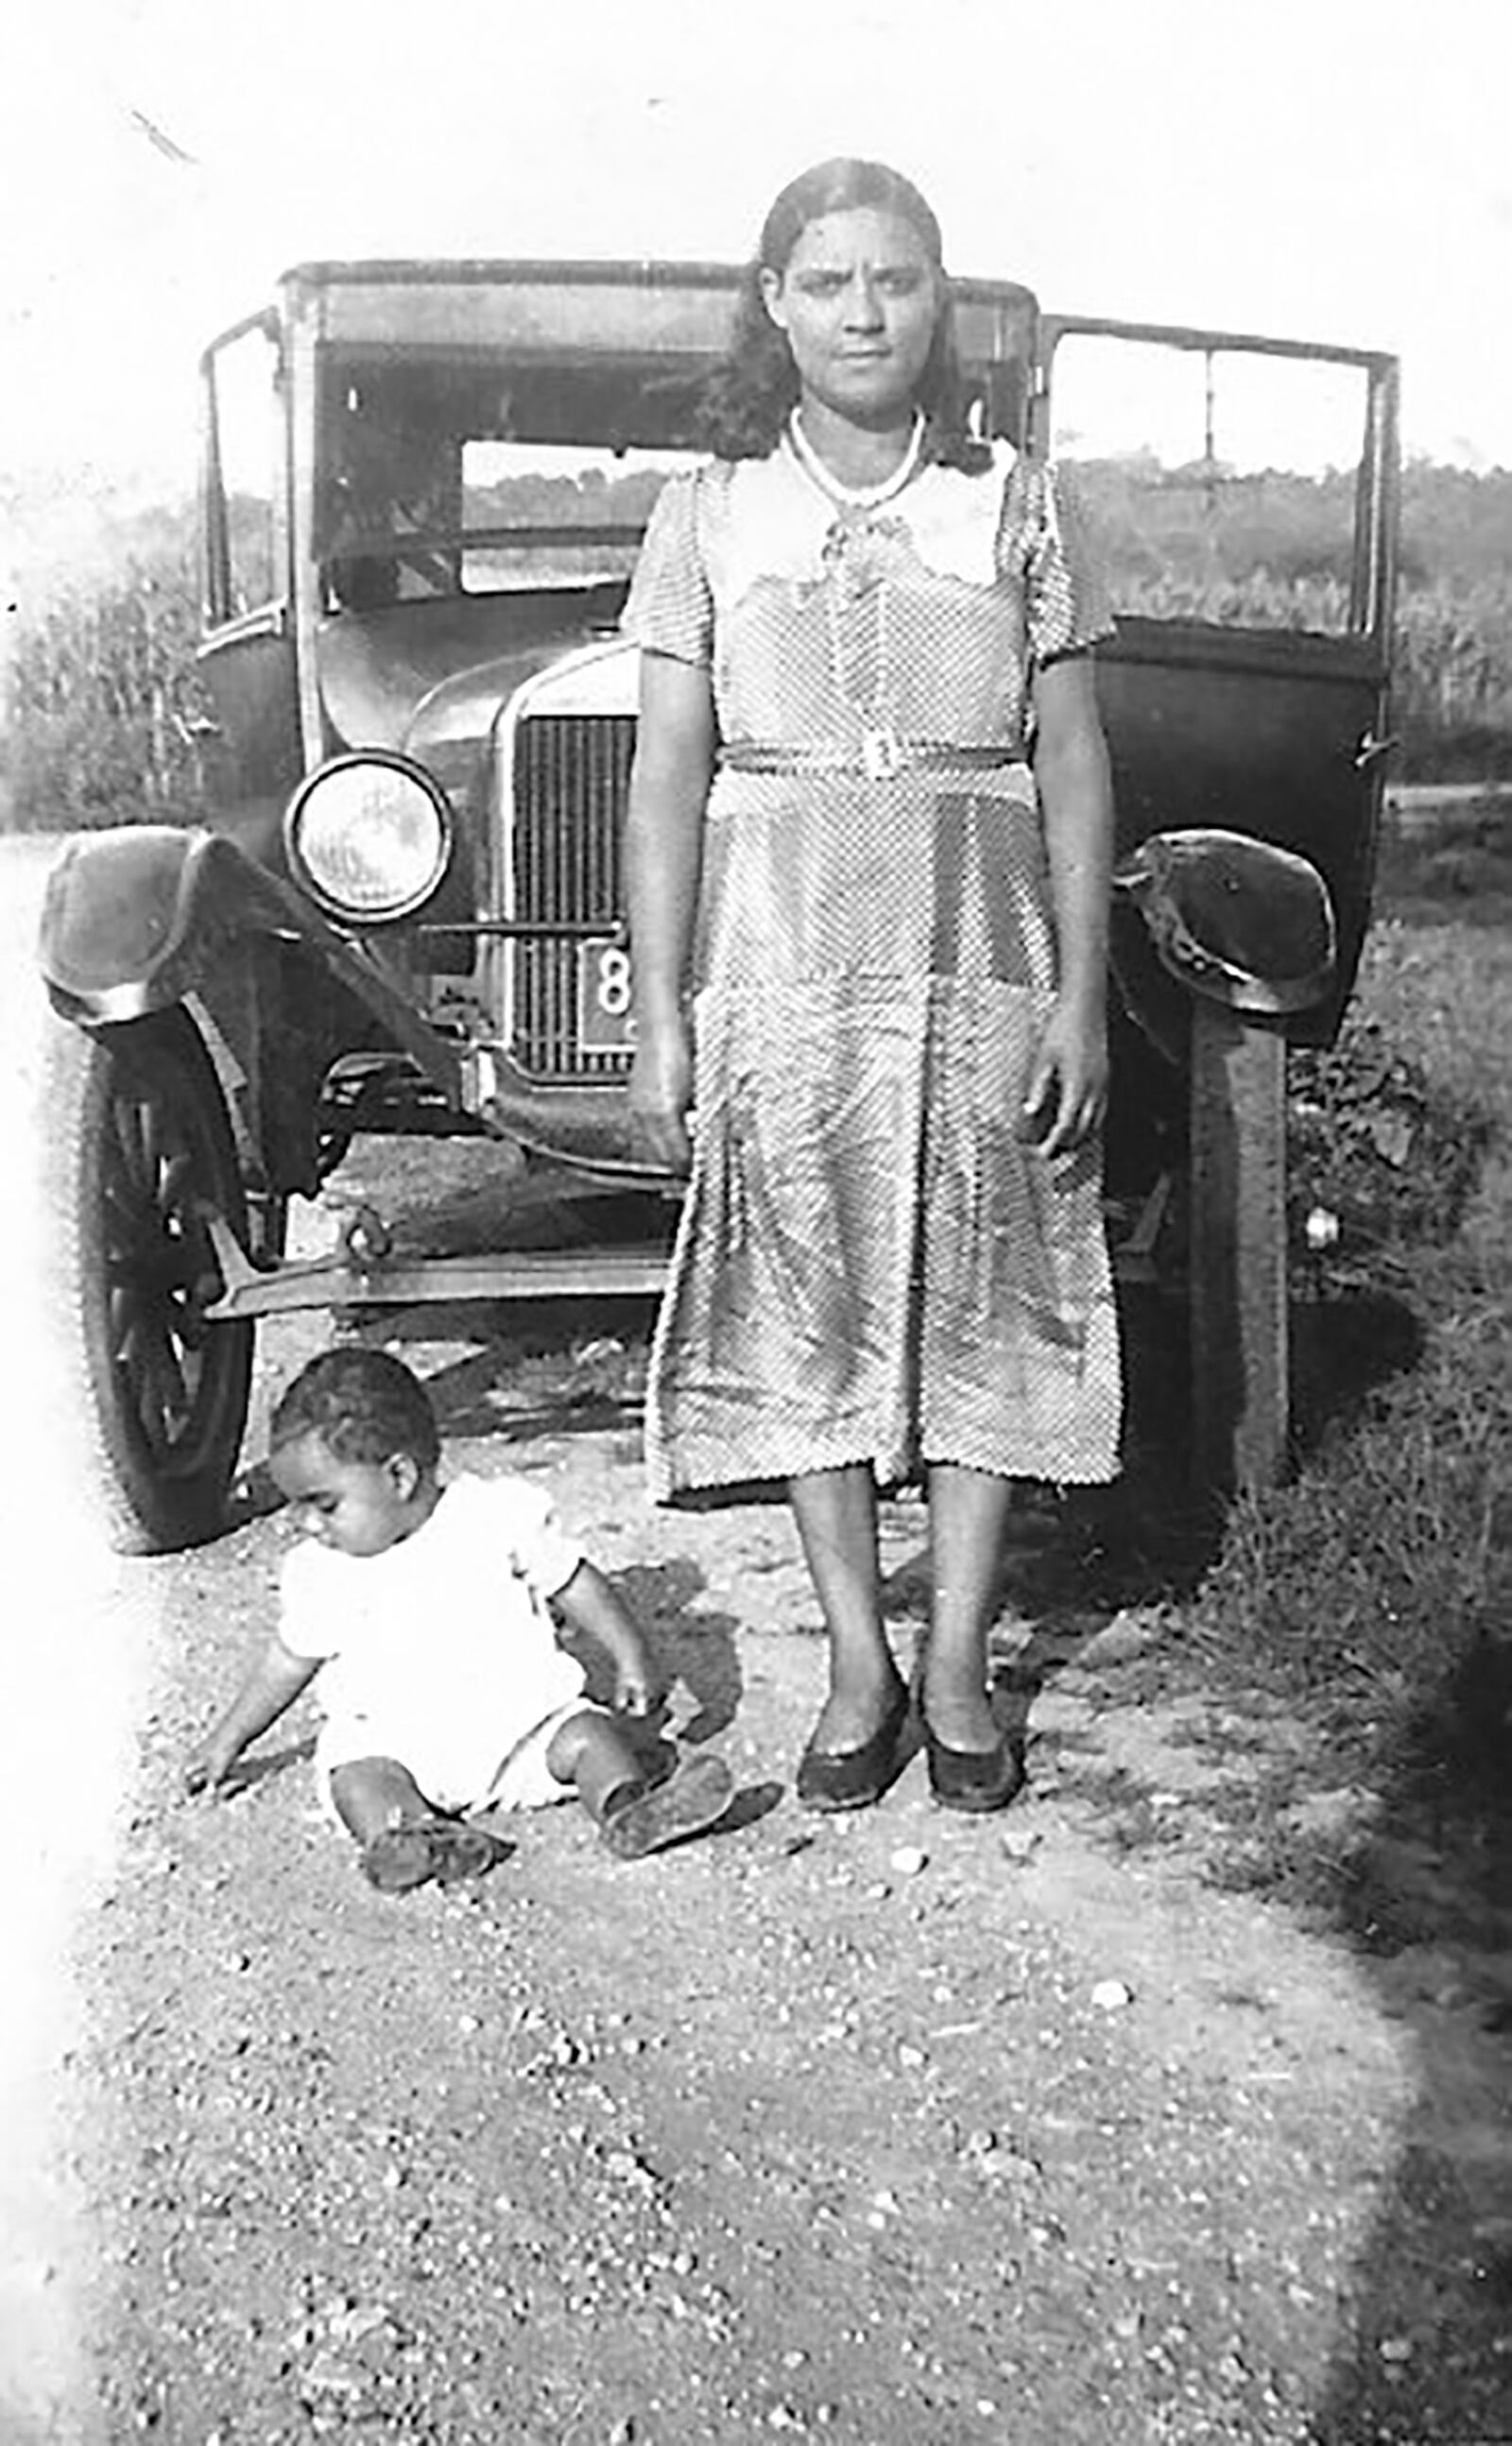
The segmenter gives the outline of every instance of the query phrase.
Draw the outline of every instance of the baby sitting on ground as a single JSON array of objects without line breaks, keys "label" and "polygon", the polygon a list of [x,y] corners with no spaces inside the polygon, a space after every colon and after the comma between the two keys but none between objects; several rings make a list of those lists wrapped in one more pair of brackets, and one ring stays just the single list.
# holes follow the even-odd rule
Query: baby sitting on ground
[{"label": "baby sitting on ground", "polygon": [[[722,1759],[703,1754],[656,1779],[623,1719],[650,1714],[663,1695],[644,1637],[613,1586],[560,1528],[550,1495],[520,1477],[440,1478],[440,1436],[425,1386],[397,1357],[361,1347],[337,1347],[313,1360],[284,1391],[271,1419],[269,1468],[305,1534],[284,1562],[279,1620],[221,1720],[190,1756],[185,1780],[196,1793],[223,1784],[240,1755],[288,1709],[318,1673],[325,1719],[315,1758],[331,1808],[357,1840],[366,1879],[385,1893],[479,1875],[508,1851],[475,1814],[536,1807],[577,1795],[614,1857],[633,1860],[713,1825],[729,1806],[733,1781]],[[615,1674],[614,1711],[587,1700],[585,1666],[559,1644],[555,1616],[605,1650]]]}]

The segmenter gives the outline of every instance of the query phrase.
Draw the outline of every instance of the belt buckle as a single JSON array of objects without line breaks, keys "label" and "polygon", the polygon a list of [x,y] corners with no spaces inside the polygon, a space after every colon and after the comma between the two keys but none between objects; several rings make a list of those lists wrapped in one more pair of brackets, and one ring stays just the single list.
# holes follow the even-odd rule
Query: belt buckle
[{"label": "belt buckle", "polygon": [[873,781],[887,781],[896,778],[903,765],[902,744],[895,730],[889,724],[868,726],[863,733],[861,745],[862,764],[867,778]]}]

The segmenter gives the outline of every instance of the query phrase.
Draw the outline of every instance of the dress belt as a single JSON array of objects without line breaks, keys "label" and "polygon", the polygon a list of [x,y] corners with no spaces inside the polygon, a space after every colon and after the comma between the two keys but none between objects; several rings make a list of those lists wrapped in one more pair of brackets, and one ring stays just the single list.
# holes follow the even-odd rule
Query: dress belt
[{"label": "dress belt", "polygon": [[837,742],[779,743],[732,739],[720,745],[719,763],[727,769],[756,774],[829,775],[856,773],[878,781],[910,770],[997,770],[1027,762],[1022,746],[1007,743],[964,744],[904,738],[887,728],[868,729],[854,748]]}]

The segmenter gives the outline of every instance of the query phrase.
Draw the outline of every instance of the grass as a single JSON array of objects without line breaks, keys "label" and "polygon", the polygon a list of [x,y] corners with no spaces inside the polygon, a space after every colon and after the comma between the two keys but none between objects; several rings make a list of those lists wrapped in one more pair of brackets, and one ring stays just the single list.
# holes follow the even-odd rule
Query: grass
[{"label": "grass", "polygon": [[197,724],[209,710],[193,661],[198,623],[194,573],[186,555],[129,569],[113,583],[67,590],[20,623],[0,678],[0,773],[7,827],[43,831],[68,830],[139,820],[188,820],[203,805],[204,778]]},{"label": "grass", "polygon": [[[1351,1032],[1334,1064],[1328,1129],[1303,1116],[1302,1157],[1322,1167],[1309,1195],[1342,1194],[1350,1223],[1294,1310],[1300,1408],[1298,1463],[1288,1482],[1233,1506],[1208,1566],[1174,1614],[1169,1665],[1237,1704],[1284,1705],[1294,1740],[1233,1810],[1234,1839],[1217,1873],[1340,1917],[1372,1947],[1406,1944],[1445,1926],[1443,1896],[1415,1909],[1409,1868],[1425,1851],[1453,1866],[1457,1922],[1508,1941],[1512,1923],[1512,845],[1474,815],[1390,851]],[[1374,1799],[1373,1833],[1298,1832],[1296,1804],[1309,1794],[1350,1787]],[[1316,1102],[1319,1070],[1294,1063],[1294,1099]],[[1470,850],[1482,879],[1467,912],[1456,879]]]}]

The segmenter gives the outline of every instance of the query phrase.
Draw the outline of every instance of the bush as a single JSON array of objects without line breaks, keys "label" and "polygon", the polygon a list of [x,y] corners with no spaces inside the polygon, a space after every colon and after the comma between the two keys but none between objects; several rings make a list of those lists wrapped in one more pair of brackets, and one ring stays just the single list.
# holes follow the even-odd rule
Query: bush
[{"label": "bush", "polygon": [[23,829],[73,829],[118,822],[184,818],[196,812],[203,796],[203,772],[196,725],[209,711],[194,663],[198,616],[194,581],[187,565],[168,559],[132,568],[94,591],[71,590],[58,596],[18,637],[5,681],[5,780],[16,824]]},{"label": "bush", "polygon": [[1410,780],[1468,781],[1512,778],[1512,581],[1495,578],[1470,586],[1439,585],[1405,593],[1400,605],[1395,667],[1393,725],[1404,741],[1402,775]]},{"label": "bush", "polygon": [[1478,1182],[1492,1132],[1487,1112],[1443,1082],[1433,1084],[1423,1065],[1389,1039],[1381,1021],[1352,1006],[1333,1048],[1294,1052],[1289,1063],[1287,1196],[1293,1241],[1306,1246],[1308,1217],[1322,1213],[1338,1228],[1333,1265],[1356,1259],[1366,1264],[1451,1237]]},{"label": "bush", "polygon": [[1289,1139],[1295,1209],[1320,1204],[1339,1216],[1342,1234],[1293,1305],[1295,1337],[1324,1394],[1291,1481],[1237,1501],[1186,1628],[1196,1655],[1223,1681],[1267,1686],[1297,1706],[1312,1739],[1292,1762],[1291,1781],[1362,1779],[1391,1799],[1404,1829],[1421,1798],[1433,1829],[1454,1816],[1470,1829],[1512,1801],[1512,1653],[1504,1635],[1512,1596],[1512,1327],[1504,1291],[1512,1263],[1512,1179],[1504,1148],[1512,1094],[1500,1046],[1512,1007],[1512,967],[1494,933],[1437,924],[1418,930],[1384,926],[1362,974],[1362,1002],[1333,1051],[1293,1057]]}]

